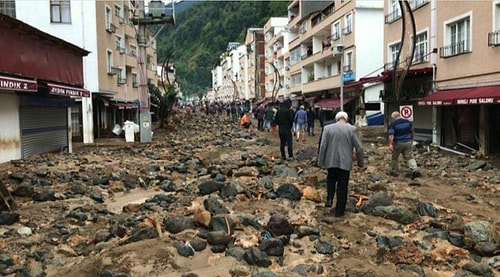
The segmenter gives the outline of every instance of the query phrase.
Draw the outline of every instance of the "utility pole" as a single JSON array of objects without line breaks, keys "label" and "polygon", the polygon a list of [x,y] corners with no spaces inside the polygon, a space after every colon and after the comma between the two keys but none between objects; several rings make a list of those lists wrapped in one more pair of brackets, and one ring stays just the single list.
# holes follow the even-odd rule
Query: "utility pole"
[{"label": "utility pole", "polygon": [[139,97],[140,105],[140,141],[144,143],[148,143],[152,141],[152,131],[150,107],[150,98],[147,75],[147,52],[148,42],[146,38],[146,25],[163,24],[163,27],[158,30],[154,36],[155,37],[163,28],[167,24],[175,24],[175,5],[173,0],[170,0],[171,2],[170,10],[173,11],[171,15],[166,15],[167,9],[161,0],[151,0],[148,6],[149,10],[147,18],[146,16],[144,0],[135,1],[137,9],[131,21],[137,26],[137,41],[139,50],[137,56]]},{"label": "utility pole", "polygon": [[147,82],[147,63],[146,59],[147,55],[146,50],[147,47],[146,34],[145,7],[144,0],[138,0],[138,30],[137,39],[139,51],[138,56],[139,93],[140,107],[140,142],[147,143],[152,141],[151,125],[150,102],[149,88]]}]

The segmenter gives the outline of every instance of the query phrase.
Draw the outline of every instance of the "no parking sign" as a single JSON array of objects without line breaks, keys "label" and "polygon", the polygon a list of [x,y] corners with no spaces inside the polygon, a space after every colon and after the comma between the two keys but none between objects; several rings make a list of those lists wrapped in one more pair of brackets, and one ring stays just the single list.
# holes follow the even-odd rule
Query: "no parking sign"
[{"label": "no parking sign", "polygon": [[413,109],[412,105],[404,105],[400,106],[400,114],[401,118],[403,118],[413,122]]}]

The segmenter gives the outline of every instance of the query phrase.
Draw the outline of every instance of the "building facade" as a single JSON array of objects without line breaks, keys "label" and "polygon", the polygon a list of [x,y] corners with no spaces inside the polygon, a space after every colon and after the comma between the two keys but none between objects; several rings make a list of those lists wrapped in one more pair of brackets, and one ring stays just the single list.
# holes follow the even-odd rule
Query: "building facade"
[{"label": "building facade", "polygon": [[[397,72],[409,67],[401,89],[398,94],[394,93],[393,85],[387,79],[383,94],[389,110],[397,110],[400,105],[412,105],[414,124],[421,138],[426,138],[441,146],[450,147],[458,147],[463,150],[470,148],[478,150],[481,154],[500,153],[500,141],[498,120],[500,113],[500,65],[496,62],[500,49],[496,46],[500,45],[500,0],[457,4],[447,1],[423,0],[410,2],[410,6],[415,22],[415,35],[406,36],[405,41],[401,42],[402,17],[409,13],[402,10],[398,1],[385,1],[385,28],[384,49],[386,61],[386,72],[389,80],[393,79],[393,72]],[[397,71],[392,71],[397,52],[401,51]],[[413,41],[415,44],[413,58],[411,58]],[[404,46],[399,51],[399,44]],[[466,148],[459,147],[466,144]]]},{"label": "building facade", "polygon": [[270,102],[273,102],[277,99],[285,98],[288,94],[288,66],[287,62],[285,58],[288,52],[288,17],[273,17],[268,20],[264,26],[265,52],[266,61],[265,66],[266,81],[265,88],[265,99]]},{"label": "building facade", "polygon": [[[380,81],[378,78],[383,69],[381,66],[383,61],[382,51],[383,35],[383,3],[379,1],[345,1],[341,0],[331,1],[315,1],[315,6],[306,1],[294,0],[288,6],[289,18],[288,28],[290,37],[288,66],[289,70],[289,93],[293,96],[302,96],[304,100],[310,104],[322,109],[345,109],[354,118],[353,114],[359,114],[360,110],[364,110],[366,99],[374,99],[377,103],[379,91],[371,86],[364,85]],[[369,93],[376,94],[377,98],[364,95]]]},{"label": "building facade", "polygon": [[2,127],[0,134],[0,162],[24,158],[40,153],[51,152],[72,151],[72,132],[71,109],[84,99],[90,98],[90,92],[83,88],[84,83],[82,58],[90,53],[86,50],[50,35],[11,17],[0,13],[0,51],[9,55],[3,55],[0,61],[0,123]]},{"label": "building facade", "polygon": [[[137,29],[133,24],[131,19],[138,14],[137,1],[122,0],[110,1],[65,0],[61,1],[28,1],[16,0],[14,4],[15,16],[20,20],[72,43],[91,52],[84,60],[84,68],[85,88],[91,91],[91,98],[83,99],[79,106],[73,108],[73,135],[80,138],[86,143],[92,143],[94,138],[104,137],[110,134],[115,124],[120,124],[127,120],[138,122],[139,92],[138,86],[141,78],[145,78],[149,82],[156,84],[156,43],[151,32],[147,33],[147,54],[144,60],[147,69],[145,76],[140,76],[137,60],[139,49],[136,37]],[[33,11],[37,11],[37,16],[33,16]]]}]

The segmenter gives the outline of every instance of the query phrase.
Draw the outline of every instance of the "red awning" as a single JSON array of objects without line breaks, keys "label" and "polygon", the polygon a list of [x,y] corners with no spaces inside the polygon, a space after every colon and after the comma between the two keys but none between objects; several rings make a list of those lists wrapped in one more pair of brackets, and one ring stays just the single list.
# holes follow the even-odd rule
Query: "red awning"
[{"label": "red awning", "polygon": [[90,97],[90,92],[87,90],[82,88],[66,86],[56,84],[48,83],[47,85],[49,89],[49,94],[56,95],[66,96],[85,97]]},{"label": "red awning", "polygon": [[0,76],[0,90],[6,90],[23,91],[27,91],[36,92],[38,89],[37,82],[34,80],[25,79],[9,77],[5,76]]},{"label": "red awning", "polygon": [[488,104],[500,104],[500,86],[485,86],[483,87],[476,87],[460,89],[438,91],[438,92],[431,94],[425,96],[418,101],[418,105],[465,105]]},{"label": "red awning", "polygon": [[109,102],[110,106],[114,107],[120,110],[125,109],[137,109],[138,107],[138,105],[134,103],[116,102]]},{"label": "red awning", "polygon": [[301,95],[296,95],[298,96],[294,96],[289,99],[292,101],[297,101],[302,100],[305,98]]},{"label": "red awning", "polygon": [[307,102],[309,102],[307,103],[313,104],[315,101],[317,97],[315,96],[311,97],[308,97],[303,100]]},{"label": "red awning", "polygon": [[[318,107],[324,109],[335,109],[340,107],[340,98],[325,98],[327,99],[322,99],[315,103],[315,107]],[[344,105],[354,99],[352,97],[348,97],[343,99],[343,103]]]},{"label": "red awning", "polygon": [[270,103],[271,103],[271,99],[265,99],[264,101],[259,104],[259,106],[264,106],[264,107]]}]

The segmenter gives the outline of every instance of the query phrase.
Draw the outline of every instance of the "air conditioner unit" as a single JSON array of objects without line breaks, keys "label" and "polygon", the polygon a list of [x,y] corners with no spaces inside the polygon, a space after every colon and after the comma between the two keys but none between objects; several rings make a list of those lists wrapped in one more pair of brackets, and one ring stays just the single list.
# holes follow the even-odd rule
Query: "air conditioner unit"
[{"label": "air conditioner unit", "polygon": [[334,56],[341,55],[343,52],[343,47],[344,49],[343,45],[337,44],[336,45],[332,45],[332,53]]}]

